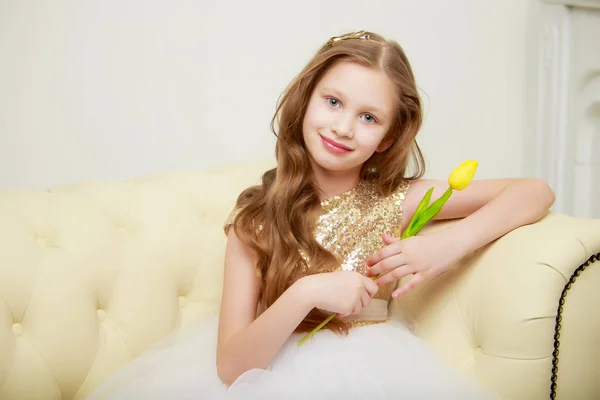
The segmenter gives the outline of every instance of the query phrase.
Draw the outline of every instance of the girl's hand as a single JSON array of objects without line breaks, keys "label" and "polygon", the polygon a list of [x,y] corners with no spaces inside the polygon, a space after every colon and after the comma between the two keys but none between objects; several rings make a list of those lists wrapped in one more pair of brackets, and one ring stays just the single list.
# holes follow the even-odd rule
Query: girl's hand
[{"label": "girl's hand", "polygon": [[340,318],[359,313],[362,309],[369,306],[373,296],[378,292],[378,286],[373,280],[357,272],[345,271],[340,272],[322,273],[303,277],[298,281],[301,285],[303,291],[305,295],[310,297],[312,303],[316,308],[339,314]]},{"label": "girl's hand", "polygon": [[379,251],[367,261],[368,269],[367,276],[376,276],[381,274],[374,282],[379,285],[385,284],[412,274],[412,278],[391,295],[396,298],[404,294],[428,278],[432,278],[448,269],[453,263],[463,257],[461,246],[444,235],[435,233],[424,236],[415,236],[399,240],[387,234],[382,236],[386,246]]}]

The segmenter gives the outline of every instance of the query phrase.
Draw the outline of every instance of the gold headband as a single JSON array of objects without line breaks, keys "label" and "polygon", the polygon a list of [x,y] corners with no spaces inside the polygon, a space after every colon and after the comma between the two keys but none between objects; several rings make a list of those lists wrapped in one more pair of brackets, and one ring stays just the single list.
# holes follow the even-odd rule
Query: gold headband
[{"label": "gold headband", "polygon": [[341,36],[333,37],[328,40],[327,44],[331,46],[335,44],[337,42],[348,39],[361,39],[366,40],[370,39],[370,34],[366,32],[363,30],[360,31],[346,34]]}]

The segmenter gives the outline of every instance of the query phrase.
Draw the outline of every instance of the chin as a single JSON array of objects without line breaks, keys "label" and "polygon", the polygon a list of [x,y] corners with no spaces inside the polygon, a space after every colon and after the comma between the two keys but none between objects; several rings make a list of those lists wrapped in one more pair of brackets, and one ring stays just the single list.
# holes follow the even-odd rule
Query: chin
[{"label": "chin", "polygon": [[357,167],[356,163],[342,157],[338,157],[327,154],[318,154],[312,157],[315,164],[319,167],[325,170],[333,172],[342,172],[351,170]]}]

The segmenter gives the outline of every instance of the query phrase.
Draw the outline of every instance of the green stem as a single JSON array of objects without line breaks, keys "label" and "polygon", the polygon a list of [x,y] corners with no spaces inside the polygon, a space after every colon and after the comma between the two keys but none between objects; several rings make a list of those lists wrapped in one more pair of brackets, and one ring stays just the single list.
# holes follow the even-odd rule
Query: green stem
[{"label": "green stem", "polygon": [[338,314],[332,314],[325,320],[314,329],[307,335],[300,340],[299,343],[301,345],[305,343],[307,341],[318,331],[336,316]]}]

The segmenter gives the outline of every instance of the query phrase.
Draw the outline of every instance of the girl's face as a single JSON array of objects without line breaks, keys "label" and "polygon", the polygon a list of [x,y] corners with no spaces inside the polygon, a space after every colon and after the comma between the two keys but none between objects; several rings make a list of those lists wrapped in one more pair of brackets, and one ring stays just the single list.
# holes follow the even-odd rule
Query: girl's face
[{"label": "girl's face", "polygon": [[349,62],[341,62],[329,69],[317,85],[310,99],[303,122],[303,138],[314,168],[331,173],[359,172],[363,164],[377,151],[385,151],[392,143],[384,139],[395,117],[394,113],[396,100],[396,95],[393,84],[381,70]]}]

